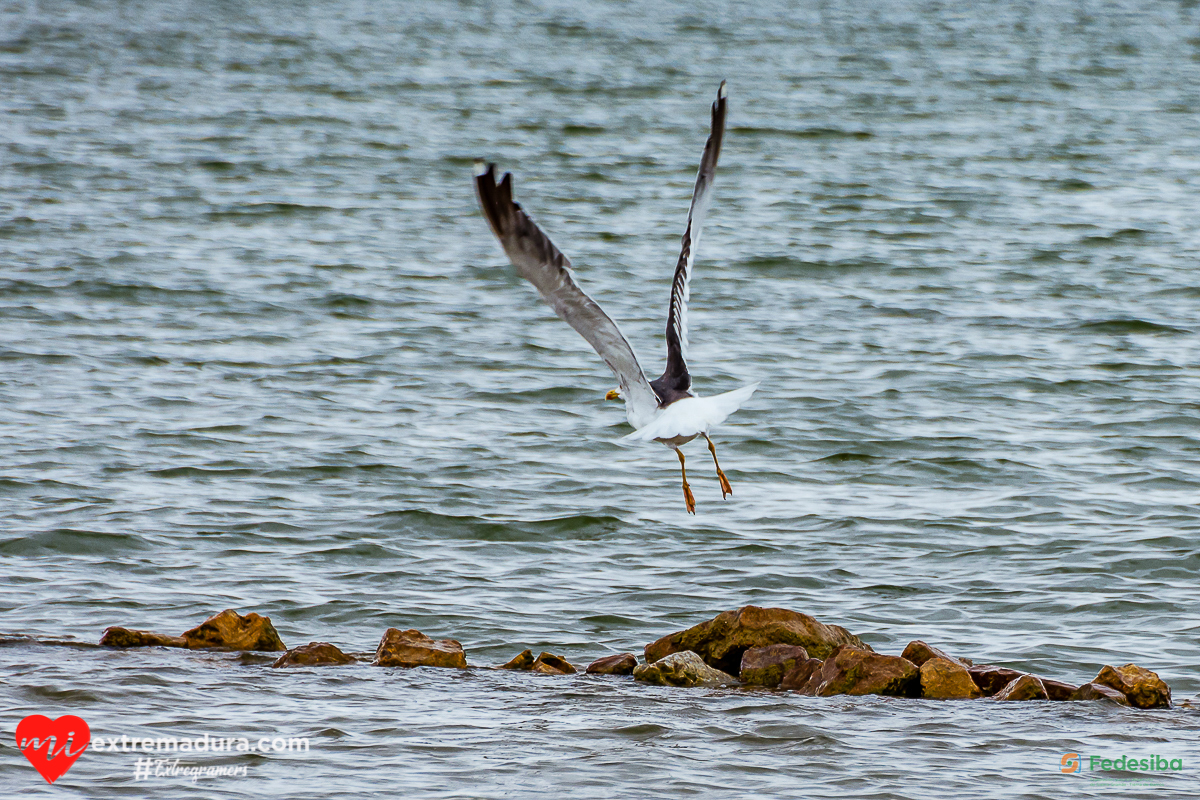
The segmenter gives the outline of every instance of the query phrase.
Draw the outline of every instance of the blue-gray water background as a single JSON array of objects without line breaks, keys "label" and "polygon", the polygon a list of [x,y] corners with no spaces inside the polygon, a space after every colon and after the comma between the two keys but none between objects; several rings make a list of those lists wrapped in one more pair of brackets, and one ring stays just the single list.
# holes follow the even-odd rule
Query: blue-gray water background
[{"label": "blue-gray water background", "polygon": [[[475,665],[499,664],[527,646],[587,663],[744,604],[788,606],[846,626],[886,653],[919,636],[966,656],[1076,682],[1128,660],[1159,671],[1182,701],[1200,692],[1200,348],[1200,11],[1195,3],[539,3],[79,3],[0,1],[0,630],[11,637],[0,650],[0,784],[6,796],[227,798],[376,796],[515,797],[548,790],[569,797],[1180,797],[1196,792],[1199,724],[1194,710],[1135,712],[1094,704],[942,703],[643,688],[615,679],[370,668],[285,671],[187,651],[106,651],[91,646],[110,623],[177,633],[225,606],[269,614],[290,646],[320,639],[369,652],[389,625],[461,640]],[[701,394],[762,380],[760,391],[714,437],[736,494],[723,503],[702,445],[687,448],[700,513],[686,516],[671,451],[615,444],[628,429],[601,361],[514,275],[474,205],[471,160],[485,156],[516,173],[516,191],[657,375],[668,288],[712,98],[722,77],[731,85],[728,133],[692,292],[692,369]],[[134,755],[91,751],[50,788],[12,747],[15,722],[29,713],[82,715],[97,735],[311,736],[309,754],[193,759],[193,763],[248,765],[248,777],[134,783]],[[1182,756],[1187,773],[1143,786],[1059,773],[1066,752]]]}]

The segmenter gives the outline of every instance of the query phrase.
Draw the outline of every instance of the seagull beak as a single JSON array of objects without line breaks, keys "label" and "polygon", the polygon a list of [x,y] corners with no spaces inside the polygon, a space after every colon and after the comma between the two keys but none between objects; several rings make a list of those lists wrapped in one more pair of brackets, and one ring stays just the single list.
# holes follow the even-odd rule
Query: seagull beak
[{"label": "seagull beak", "polygon": [[604,400],[615,400],[620,399],[619,389],[610,389],[607,393]]}]

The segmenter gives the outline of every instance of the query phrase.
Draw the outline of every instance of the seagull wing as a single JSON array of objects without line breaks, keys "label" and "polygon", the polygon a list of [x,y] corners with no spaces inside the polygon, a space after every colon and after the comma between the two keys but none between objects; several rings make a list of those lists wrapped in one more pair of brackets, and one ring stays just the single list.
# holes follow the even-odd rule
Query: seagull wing
[{"label": "seagull wing", "polygon": [[718,95],[712,106],[711,132],[703,151],[685,232],[682,238],[682,249],[674,274],[666,329],[667,365],[662,379],[667,386],[684,391],[690,388],[691,382],[685,361],[688,345],[687,313],[693,267],[706,213],[711,203],[713,183],[724,134],[727,90],[724,80],[718,90]]},{"label": "seagull wing", "polygon": [[483,212],[503,248],[520,275],[534,285],[546,302],[593,347],[617,377],[631,423],[635,428],[646,424],[658,410],[658,399],[646,378],[629,343],[611,318],[575,282],[570,262],[512,198],[512,175],[507,172],[498,185],[495,179],[495,164],[476,174],[475,184]]}]

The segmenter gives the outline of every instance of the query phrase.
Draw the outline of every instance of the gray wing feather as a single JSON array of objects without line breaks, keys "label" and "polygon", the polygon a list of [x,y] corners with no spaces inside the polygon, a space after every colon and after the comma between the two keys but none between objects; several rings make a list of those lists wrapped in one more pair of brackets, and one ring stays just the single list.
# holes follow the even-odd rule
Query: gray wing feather
[{"label": "gray wing feather", "polygon": [[667,348],[667,366],[663,378],[681,389],[687,389],[691,382],[686,367],[688,340],[687,313],[693,267],[705,217],[712,200],[712,190],[725,127],[727,87],[723,80],[712,108],[711,132],[702,155],[685,232],[682,239],[681,254],[674,273],[666,332]]},{"label": "gray wing feather", "polygon": [[518,273],[533,285],[558,316],[574,328],[596,351],[616,376],[626,403],[631,424],[639,428],[651,420],[658,407],[658,399],[646,378],[629,343],[611,318],[575,282],[569,261],[512,198],[512,175],[506,172],[500,183],[496,184],[494,163],[476,176],[475,184],[482,209],[489,224]]}]

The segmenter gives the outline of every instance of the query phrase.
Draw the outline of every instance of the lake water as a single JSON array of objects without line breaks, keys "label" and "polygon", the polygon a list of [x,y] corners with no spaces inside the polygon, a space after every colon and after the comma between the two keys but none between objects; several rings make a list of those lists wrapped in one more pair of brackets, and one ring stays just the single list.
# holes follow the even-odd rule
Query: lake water
[{"label": "lake water", "polygon": [[[550,792],[572,797],[1182,797],[1196,792],[1200,716],[1181,703],[1200,693],[1200,278],[1200,10],[1195,3],[627,3],[132,3],[0,1],[0,611],[1,785],[6,796],[222,798],[384,796],[495,798]],[[108,624],[178,633],[226,606],[269,615],[289,646],[320,639],[369,653],[389,626],[461,640],[473,665],[499,665],[527,646],[585,664],[746,604],[789,607],[847,627],[886,653],[920,637],[962,655],[1077,683],[1129,660],[1157,671],[1174,688],[1175,709],[1139,712],[1093,703],[954,703],[645,687],[622,679],[355,667],[277,671],[229,654],[95,648]],[[762,380],[758,394],[713,436],[736,494],[723,502],[703,443],[686,447],[699,513],[685,514],[674,454],[658,445],[619,446],[628,428],[603,363],[512,271],[475,205],[471,161],[483,156],[514,172],[517,196],[574,262],[581,282],[623,327],[653,378],[661,370],[667,294],[713,96],[722,77],[731,87],[727,137],[692,289],[690,368],[704,395]],[[191,758],[190,764],[246,766],[244,777],[134,779],[136,755],[92,749],[50,788],[13,747],[16,721],[30,714],[83,716],[95,736],[309,736],[310,752]],[[1185,770],[1138,783],[1139,773],[1061,773],[1065,753],[1182,757]]]}]

